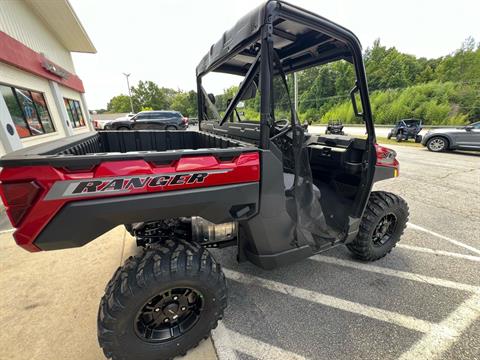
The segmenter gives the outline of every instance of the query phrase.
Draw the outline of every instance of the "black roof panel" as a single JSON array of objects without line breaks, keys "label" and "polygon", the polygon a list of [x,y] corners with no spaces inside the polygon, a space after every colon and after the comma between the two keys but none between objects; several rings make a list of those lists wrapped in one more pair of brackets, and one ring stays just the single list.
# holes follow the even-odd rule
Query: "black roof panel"
[{"label": "black roof panel", "polygon": [[360,47],[360,43],[352,32],[320,16],[285,2],[270,0],[254,9],[244,16],[229,30],[224,33],[220,40],[211,46],[210,50],[199,63],[196,70],[198,76],[212,71],[245,75],[253,62],[260,49],[260,29],[267,21],[267,17],[271,15],[273,23],[273,35],[274,47],[281,59],[285,72],[289,72],[340,59],[351,61],[350,46],[354,45]]}]

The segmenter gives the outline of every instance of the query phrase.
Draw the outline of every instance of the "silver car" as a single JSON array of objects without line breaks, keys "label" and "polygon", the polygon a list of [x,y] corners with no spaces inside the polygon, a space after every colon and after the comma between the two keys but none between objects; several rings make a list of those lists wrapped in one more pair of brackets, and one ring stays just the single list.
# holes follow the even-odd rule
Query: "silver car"
[{"label": "silver car", "polygon": [[427,147],[429,151],[438,152],[449,150],[475,150],[480,151],[480,121],[463,127],[455,128],[451,128],[435,129],[428,131],[422,140],[422,145]]}]

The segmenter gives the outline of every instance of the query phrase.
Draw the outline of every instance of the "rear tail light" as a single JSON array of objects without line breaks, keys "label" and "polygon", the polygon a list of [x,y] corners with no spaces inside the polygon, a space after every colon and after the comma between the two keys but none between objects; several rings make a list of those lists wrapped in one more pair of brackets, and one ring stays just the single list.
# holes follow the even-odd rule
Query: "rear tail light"
[{"label": "rear tail light", "polygon": [[188,125],[188,119],[189,121],[188,117],[182,117],[182,120],[183,124]]},{"label": "rear tail light", "polygon": [[9,217],[11,222],[14,227],[18,227],[24,217],[30,208],[34,203],[41,190],[41,189],[35,182],[31,181],[32,182],[14,183],[4,183],[0,184],[0,195],[1,195]]},{"label": "rear tail light", "polygon": [[375,144],[376,154],[376,165],[378,166],[389,167],[395,168],[395,176],[398,176],[399,170],[399,163],[397,159],[396,160],[396,155],[397,155],[395,151],[386,147],[381,146],[377,144]]}]

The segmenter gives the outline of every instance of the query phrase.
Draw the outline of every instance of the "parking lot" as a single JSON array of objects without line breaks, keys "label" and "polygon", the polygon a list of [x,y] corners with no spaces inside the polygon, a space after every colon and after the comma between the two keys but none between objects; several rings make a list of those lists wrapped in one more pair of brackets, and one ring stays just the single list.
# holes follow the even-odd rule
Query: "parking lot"
[{"label": "parking lot", "polygon": [[344,247],[337,248],[308,260],[273,271],[262,271],[249,264],[238,265],[232,252],[217,253],[217,257],[224,266],[230,284],[229,305],[222,326],[215,332],[213,337],[220,359],[301,359],[305,358],[316,359],[480,359],[480,221],[480,155],[449,153],[434,154],[422,149],[396,147],[401,165],[400,178],[379,183],[376,188],[400,194],[408,201],[411,213],[409,226],[397,248],[386,257],[372,264],[355,261]]},{"label": "parking lot", "polygon": [[[229,287],[229,304],[224,319],[212,335],[216,353],[209,341],[202,342],[200,348],[188,353],[191,359],[213,359],[217,355],[220,360],[275,359],[480,359],[480,181],[480,155],[463,153],[431,153],[424,149],[396,146],[401,165],[400,177],[377,184],[376,188],[394,192],[404,197],[410,206],[410,223],[400,243],[387,257],[372,264],[355,261],[346,249],[340,247],[310,259],[272,271],[263,271],[248,263],[236,264],[234,249],[215,252],[216,258],[224,267]],[[83,248],[36,254],[29,254],[15,246],[9,232],[0,234],[0,284],[2,291],[0,302],[0,359],[101,359],[102,355],[96,341],[96,311],[104,286],[120,262],[134,250],[132,241],[121,227]]]}]

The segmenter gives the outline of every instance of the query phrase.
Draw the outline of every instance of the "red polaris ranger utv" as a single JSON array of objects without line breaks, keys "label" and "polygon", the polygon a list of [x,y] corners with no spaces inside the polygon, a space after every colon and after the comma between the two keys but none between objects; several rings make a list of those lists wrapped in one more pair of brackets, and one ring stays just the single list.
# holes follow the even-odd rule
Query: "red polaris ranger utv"
[{"label": "red polaris ranger utv", "polygon": [[[391,193],[371,191],[373,182],[398,176],[398,165],[395,152],[376,144],[366,78],[359,41],[350,31],[326,19],[282,1],[269,1],[243,17],[213,45],[197,67],[199,131],[108,131],[79,135],[14,152],[1,159],[1,195],[15,230],[14,237],[18,245],[31,252],[79,247],[123,223],[142,248],[139,255],[130,258],[113,276],[101,301],[98,316],[98,339],[107,359],[170,359],[194,347],[215,328],[227,305],[227,288],[222,270],[207,248],[237,247],[238,261],[249,261],[267,270],[309,257],[343,243],[361,260],[376,260],[390,252],[403,232],[408,218],[408,208],[404,200]],[[338,61],[351,68],[352,89],[349,94],[355,114],[364,121],[368,137],[364,140],[347,136],[309,134],[299,121],[290,96],[291,74],[319,66],[329,66]],[[235,96],[226,100],[206,93],[207,76],[213,72],[242,79]],[[246,113],[259,118],[247,120],[243,118]]]}]

